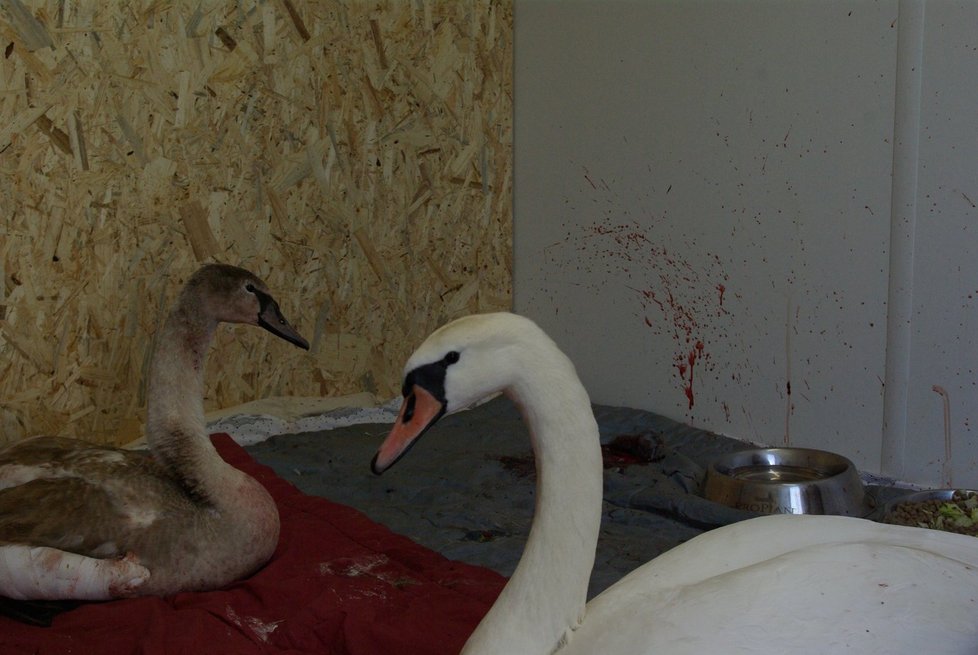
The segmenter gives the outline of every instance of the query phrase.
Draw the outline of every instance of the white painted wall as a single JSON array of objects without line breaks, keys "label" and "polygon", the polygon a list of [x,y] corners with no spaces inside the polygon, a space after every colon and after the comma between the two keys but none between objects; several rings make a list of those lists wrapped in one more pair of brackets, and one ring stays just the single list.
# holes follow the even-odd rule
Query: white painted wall
[{"label": "white painted wall", "polygon": [[921,483],[941,484],[945,447],[944,391],[949,401],[953,484],[978,487],[978,448],[970,424],[978,421],[975,383],[978,355],[972,336],[978,305],[978,38],[978,3],[919,2],[637,1],[515,0],[515,307],[539,322],[569,352],[595,402],[645,408],[711,430],[760,443],[820,447],[847,455],[861,468]]}]

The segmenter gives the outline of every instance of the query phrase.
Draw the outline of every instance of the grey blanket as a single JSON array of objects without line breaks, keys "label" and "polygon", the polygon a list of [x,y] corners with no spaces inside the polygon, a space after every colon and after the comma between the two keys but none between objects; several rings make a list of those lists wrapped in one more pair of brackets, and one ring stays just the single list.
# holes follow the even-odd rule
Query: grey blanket
[{"label": "grey blanket", "polygon": [[[508,576],[515,568],[525,543],[534,507],[534,469],[527,431],[517,410],[506,398],[498,398],[479,407],[443,418],[400,463],[380,477],[371,474],[369,462],[391,425],[364,424],[322,431],[276,436],[247,448],[251,455],[305,492],[355,507],[375,521],[453,559],[486,566]],[[709,529],[755,515],[707,501],[699,495],[704,469],[713,457],[750,446],[746,443],[693,428],[646,411],[597,405],[593,408],[600,428],[606,466],[603,521],[589,595],[595,595],[641,564]]]}]

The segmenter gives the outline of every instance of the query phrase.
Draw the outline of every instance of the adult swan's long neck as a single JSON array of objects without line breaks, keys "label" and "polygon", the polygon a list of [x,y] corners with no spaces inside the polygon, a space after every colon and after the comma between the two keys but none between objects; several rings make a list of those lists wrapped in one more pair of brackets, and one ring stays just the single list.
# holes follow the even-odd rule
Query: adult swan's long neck
[{"label": "adult swan's long neck", "polygon": [[519,379],[506,393],[521,407],[531,435],[537,473],[535,514],[524,553],[513,575],[495,604],[469,640],[462,654],[550,653],[560,645],[567,634],[582,621],[600,526],[602,498],[602,467],[598,430],[587,393],[580,383],[570,360],[548,340],[545,348],[538,343],[520,351]]},{"label": "adult swan's long neck", "polygon": [[147,442],[155,457],[200,500],[214,502],[227,494],[228,483],[240,477],[237,471],[222,460],[208,438],[203,412],[204,370],[207,352],[218,323],[187,306],[185,297],[181,297],[180,303],[167,318],[158,336],[148,387],[146,434]]}]

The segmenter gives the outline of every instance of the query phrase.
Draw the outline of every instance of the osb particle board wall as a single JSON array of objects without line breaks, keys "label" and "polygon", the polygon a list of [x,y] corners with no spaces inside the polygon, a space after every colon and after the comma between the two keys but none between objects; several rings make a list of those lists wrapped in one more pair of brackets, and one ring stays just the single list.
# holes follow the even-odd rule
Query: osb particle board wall
[{"label": "osb particle board wall", "polygon": [[138,437],[146,403],[144,381],[153,334],[182,282],[204,261],[222,261],[245,266],[265,279],[288,316],[313,343],[309,354],[252,327],[225,327],[219,332],[208,362],[208,410],[273,395],[328,396],[367,390],[384,399],[396,394],[403,360],[426,334],[449,317],[511,307],[512,2],[487,0],[386,2],[273,0],[263,2],[4,0],[0,5],[0,412],[3,441],[45,432],[118,443]]}]

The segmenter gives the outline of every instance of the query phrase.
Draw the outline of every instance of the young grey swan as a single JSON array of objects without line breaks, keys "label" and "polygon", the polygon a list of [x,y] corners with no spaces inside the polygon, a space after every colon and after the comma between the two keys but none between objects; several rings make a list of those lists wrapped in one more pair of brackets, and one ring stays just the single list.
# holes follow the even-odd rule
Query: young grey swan
[{"label": "young grey swan", "polygon": [[587,395],[570,361],[535,323],[519,316],[503,313],[465,317],[434,332],[406,363],[402,412],[371,465],[378,474],[394,464],[427,428],[445,413],[460,410],[496,391],[505,391],[521,408],[529,429],[537,467],[537,492],[534,518],[525,550],[513,576],[463,649],[464,655],[637,655],[768,654],[819,655],[825,653],[882,654],[978,654],[978,541],[974,537],[846,517],[780,515],[749,520],[704,533],[643,565],[588,603],[584,603],[600,527],[602,500],[602,465],[597,427]]},{"label": "young grey swan", "polygon": [[306,350],[308,342],[286,321],[264,283],[249,271],[226,264],[204,265],[187,281],[159,334],[149,377],[146,435],[152,456],[61,437],[38,437],[18,442],[0,451],[0,596],[16,599],[72,599],[99,600],[140,595],[160,595],[217,588],[251,574],[267,561],[278,543],[279,519],[275,503],[260,483],[224,462],[212,445],[205,428],[203,406],[203,378],[206,353],[219,322],[255,324]]}]

